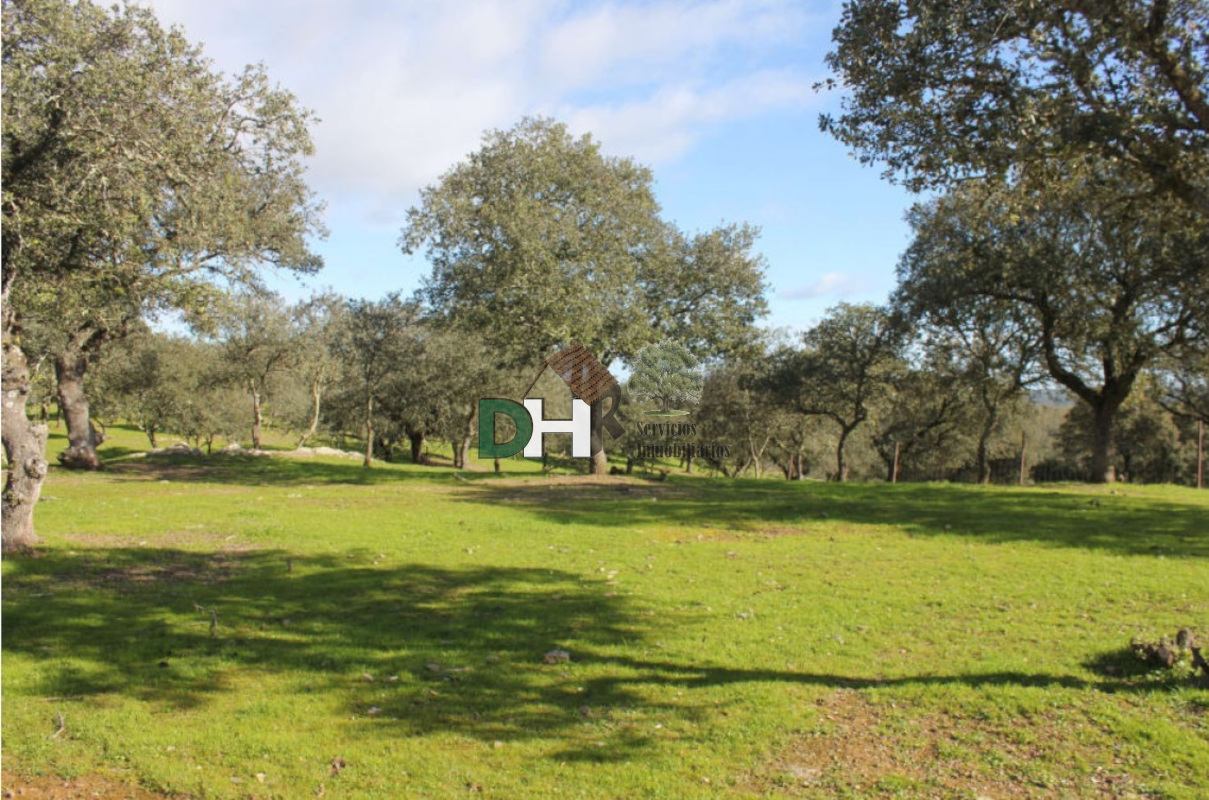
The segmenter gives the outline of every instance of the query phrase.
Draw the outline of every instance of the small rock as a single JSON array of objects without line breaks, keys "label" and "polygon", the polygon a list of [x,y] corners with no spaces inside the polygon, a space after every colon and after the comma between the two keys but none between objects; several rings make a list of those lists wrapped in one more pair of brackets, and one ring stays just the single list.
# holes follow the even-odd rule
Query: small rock
[{"label": "small rock", "polygon": [[364,681],[370,682],[374,681],[374,677],[368,673],[363,673],[360,678]]},{"label": "small rock", "polygon": [[553,664],[570,661],[570,655],[568,651],[561,649],[554,649],[545,653],[543,659],[545,664]]}]

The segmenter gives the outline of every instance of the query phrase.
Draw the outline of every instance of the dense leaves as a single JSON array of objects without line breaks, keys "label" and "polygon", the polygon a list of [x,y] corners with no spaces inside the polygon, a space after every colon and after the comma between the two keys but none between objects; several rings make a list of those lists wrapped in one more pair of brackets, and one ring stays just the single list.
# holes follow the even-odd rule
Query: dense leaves
[{"label": "dense leaves", "polygon": [[864,161],[885,163],[888,173],[914,190],[949,185],[974,175],[1001,176],[1039,164],[1074,163],[1087,159],[1110,161],[1155,193],[1177,197],[1204,218],[1209,209],[1209,5],[1203,0],[1066,0],[1050,3],[1021,0],[974,0],[956,3],[921,0],[848,0],[828,60],[838,83],[851,92],[838,116],[823,115],[820,126],[854,149]]}]

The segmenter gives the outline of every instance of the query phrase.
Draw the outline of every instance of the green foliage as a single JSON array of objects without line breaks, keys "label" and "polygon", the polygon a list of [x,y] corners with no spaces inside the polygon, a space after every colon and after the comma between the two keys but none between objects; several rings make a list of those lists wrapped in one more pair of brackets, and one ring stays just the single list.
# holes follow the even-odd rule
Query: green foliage
[{"label": "green foliage", "polygon": [[754,320],[764,313],[762,260],[751,253],[757,231],[748,225],[732,225],[689,238],[662,221],[651,189],[652,173],[630,159],[605,156],[591,136],[572,137],[565,126],[547,118],[527,118],[508,131],[488,132],[481,148],[421,192],[421,205],[410,210],[399,243],[407,253],[423,249],[434,267],[423,288],[427,303],[446,321],[481,338],[504,360],[513,364],[530,363],[553,346],[580,342],[607,366],[615,357],[633,358],[644,345],[671,334],[700,355],[714,355],[742,345]]},{"label": "green foliage", "polygon": [[845,481],[850,470],[844,456],[848,437],[868,420],[875,405],[885,399],[902,367],[903,332],[898,321],[888,310],[868,304],[857,305],[842,303],[830,310],[825,318],[803,335],[803,347],[799,351],[785,348],[774,354],[774,364],[765,382],[783,406],[797,414],[828,418],[840,429],[836,448],[836,480]]},{"label": "green foliage", "polygon": [[[1195,482],[1196,460],[1194,426],[1188,426],[1187,436],[1181,429],[1177,419],[1160,404],[1161,389],[1148,374],[1139,379],[1139,387],[1122,406],[1114,422],[1114,467],[1123,480],[1138,483],[1180,483]],[[1058,432],[1059,445],[1067,464],[1084,471],[1088,469],[1092,451],[1090,410],[1081,403],[1071,409]]]},{"label": "green foliage", "polygon": [[1136,187],[1104,164],[1053,175],[1049,185],[970,183],[934,201],[916,206],[908,216],[916,235],[899,265],[900,293],[912,308],[952,317],[979,303],[1002,305],[1011,322],[1039,354],[1050,376],[1095,410],[1097,479],[1105,479],[1111,442],[1111,419],[1143,370],[1201,338],[1209,304],[1209,273],[1203,266],[1209,255],[1209,237],[1193,212],[1177,203],[1138,199]]},{"label": "green foliage", "polygon": [[247,430],[249,402],[245,391],[226,378],[228,363],[215,345],[149,331],[143,329],[107,346],[93,374],[93,410],[96,417],[109,423],[129,422],[145,433],[152,448],[164,445],[158,438],[166,433],[182,437],[196,445],[210,447],[217,437],[239,441],[238,431]]},{"label": "green foliage", "polygon": [[636,398],[655,401],[661,404],[661,411],[667,412],[673,404],[696,403],[700,401],[704,381],[699,361],[682,345],[669,339],[660,343],[648,345],[638,352],[628,386],[629,393]]},{"label": "green foliage", "polygon": [[408,253],[424,247],[434,270],[425,283],[426,300],[458,327],[477,331],[497,351],[524,360],[556,343],[579,341],[606,362],[618,352],[633,352],[647,336],[644,318],[633,313],[642,262],[659,233],[658,207],[651,191],[651,173],[631,160],[603,156],[591,137],[573,138],[563,125],[547,119],[525,119],[511,130],[487,133],[482,148],[445,174],[437,185],[422,190],[420,207],[410,209],[401,244]]},{"label": "green foliage", "polygon": [[837,76],[829,85],[841,85],[850,92],[838,117],[823,115],[820,126],[857,151],[865,162],[880,161],[912,190],[953,185],[973,175],[1003,176],[1021,167],[1092,160],[1110,161],[1159,193],[1177,197],[1204,219],[1209,203],[1209,7],[1204,0],[1047,3],[1028,0],[973,0],[957,3],[919,2],[915,0],[848,0],[833,36],[835,47],[826,60]]},{"label": "green foliage", "polygon": [[307,127],[313,120],[287,91],[273,87],[261,67],[250,67],[236,77],[221,76],[178,31],[163,31],[150,10],[133,5],[108,11],[87,2],[72,4],[56,0],[27,0],[5,4],[3,137],[4,293],[20,289],[23,304],[47,300],[74,304],[78,310],[124,302],[190,307],[205,297],[205,284],[215,273],[238,282],[255,283],[255,266],[264,262],[295,270],[314,271],[322,264],[306,244],[306,236],[322,233],[318,205],[304,183],[302,159],[313,151]]}]

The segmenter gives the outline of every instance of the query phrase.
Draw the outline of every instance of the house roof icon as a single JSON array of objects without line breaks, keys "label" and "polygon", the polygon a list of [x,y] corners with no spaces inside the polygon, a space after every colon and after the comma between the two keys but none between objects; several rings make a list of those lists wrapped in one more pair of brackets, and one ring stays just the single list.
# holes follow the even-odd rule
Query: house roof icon
[{"label": "house roof icon", "polygon": [[594,355],[580,344],[575,344],[561,350],[548,358],[525,393],[526,396],[546,368],[552,369],[566,384],[576,396],[590,405],[606,395],[619,381],[596,359]]}]

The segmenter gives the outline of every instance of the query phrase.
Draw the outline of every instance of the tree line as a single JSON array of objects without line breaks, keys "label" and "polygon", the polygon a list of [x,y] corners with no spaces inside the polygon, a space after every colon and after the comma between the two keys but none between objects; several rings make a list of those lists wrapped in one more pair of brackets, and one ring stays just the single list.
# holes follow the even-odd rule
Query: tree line
[{"label": "tree line", "polygon": [[[324,431],[359,435],[367,462],[406,443],[417,459],[426,436],[447,439],[464,465],[478,392],[515,396],[519,379],[559,346],[581,342],[605,365],[631,365],[645,346],[674,340],[707,368],[697,424],[732,443],[729,457],[704,466],[732,476],[778,467],[788,477],[869,475],[874,464],[892,480],[903,470],[991,478],[1012,424],[1038,415],[1037,390],[1062,391],[1074,402],[1061,438],[1066,459],[1086,464],[1089,479],[1181,479],[1191,426],[1209,418],[1209,224],[1209,14],[1204,0],[1098,3],[848,1],[826,60],[846,93],[840,114],[823,116],[820,127],[912,190],[930,193],[908,212],[914,238],[898,263],[898,287],[884,306],[840,305],[795,340],[771,336],[757,325],[766,312],[764,262],[755,249],[759,229],[741,222],[688,233],[661,217],[650,170],[551,119],[533,118],[485,134],[481,147],[422,191],[400,228],[400,250],[425,255],[433,268],[414,297],[353,300],[328,294],[291,306],[263,290],[264,266],[310,275],[323,266],[312,244],[324,235],[321,203],[304,180],[313,116],[257,67],[222,75],[176,30],[164,30],[148,9],[46,0],[8,0],[3,8],[3,438],[7,471],[2,510],[6,550],[34,542],[32,516],[46,471],[46,430],[27,407],[40,381],[50,381],[68,429],[67,468],[97,468],[95,418],[129,419],[154,438],[169,430],[202,443],[234,433],[234,408],[245,408],[252,445],[259,445],[267,408],[304,440]],[[146,324],[167,311],[183,314],[190,336],[155,334]],[[634,467],[637,443],[610,444]],[[601,452],[591,470],[609,467]]]}]

